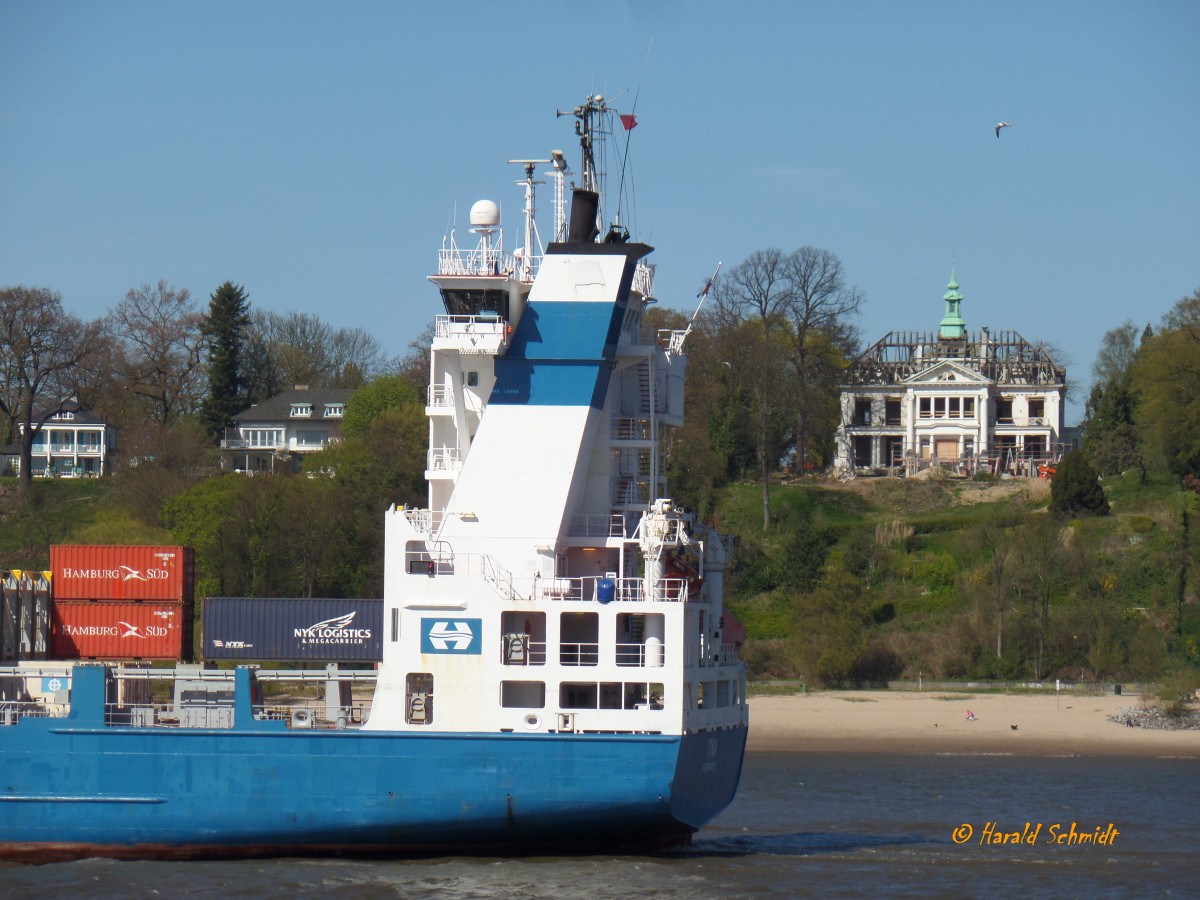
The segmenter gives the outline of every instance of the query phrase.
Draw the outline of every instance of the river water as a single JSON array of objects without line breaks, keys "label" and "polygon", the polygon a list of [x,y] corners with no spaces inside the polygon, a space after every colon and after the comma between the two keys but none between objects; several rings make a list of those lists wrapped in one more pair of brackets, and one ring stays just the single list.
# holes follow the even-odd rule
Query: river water
[{"label": "river water", "polygon": [[687,847],[655,855],[582,858],[446,858],[402,861],[284,860],[188,863],[85,861],[51,866],[0,866],[0,898],[107,897],[285,898],[331,894],[359,898],[496,898],[513,896],[567,898],[793,896],[872,897],[882,896],[1193,897],[1200,883],[1200,759],[1056,758],[750,753],[735,803]]}]

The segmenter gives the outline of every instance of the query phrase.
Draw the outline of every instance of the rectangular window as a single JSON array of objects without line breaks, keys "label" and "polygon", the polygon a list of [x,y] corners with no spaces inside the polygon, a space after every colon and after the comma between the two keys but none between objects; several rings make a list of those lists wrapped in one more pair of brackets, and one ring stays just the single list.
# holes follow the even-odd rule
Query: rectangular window
[{"label": "rectangular window", "polygon": [[546,664],[546,614],[542,612],[522,611],[504,611],[501,620],[501,658],[504,665],[525,665],[540,666]]},{"label": "rectangular window", "polygon": [[564,709],[596,709],[598,700],[598,685],[594,683],[579,683],[563,682],[560,686],[559,706]]},{"label": "rectangular window", "polygon": [[932,405],[931,398],[927,397],[919,398],[919,418],[932,418]]},{"label": "rectangular window", "polygon": [[545,684],[541,682],[501,681],[501,707],[509,708],[541,709],[545,707]]},{"label": "rectangular window", "polygon": [[885,409],[885,424],[891,426],[897,426],[902,424],[902,407],[900,399],[887,399]]},{"label": "rectangular window", "polygon": [[433,723],[433,677],[431,673],[408,673],[406,677],[406,691],[405,719],[408,724],[428,725]]},{"label": "rectangular window", "polygon": [[1045,402],[1044,398],[1030,398],[1028,402],[1028,415],[1030,420],[1038,420],[1039,424],[1045,417]]},{"label": "rectangular window", "polygon": [[975,398],[971,397],[965,397],[963,400],[963,418],[975,418]]},{"label": "rectangular window", "polygon": [[604,709],[622,709],[623,685],[620,683],[601,683],[599,686],[599,708]]},{"label": "rectangular window", "polygon": [[325,417],[341,417],[344,413],[344,404],[340,403],[326,403],[324,407],[324,413]]},{"label": "rectangular window", "polygon": [[390,639],[393,643],[398,641],[400,632],[400,608],[393,608],[391,611],[391,634]]},{"label": "rectangular window", "polygon": [[996,403],[996,420],[998,424],[1013,424],[1013,402],[1012,398],[997,398]]},{"label": "rectangular window", "polygon": [[564,666],[597,666],[599,661],[599,618],[597,613],[562,613],[560,621],[560,664]]},{"label": "rectangular window", "polygon": [[321,447],[326,443],[328,436],[327,432],[312,430],[301,430],[296,433],[296,442],[298,447]]},{"label": "rectangular window", "polygon": [[855,424],[866,426],[870,426],[872,423],[871,409],[872,405],[870,400],[857,400],[855,404]]},{"label": "rectangular window", "polygon": [[291,417],[311,417],[312,413],[312,403],[293,403],[291,406]]},{"label": "rectangular window", "polygon": [[469,387],[476,387],[479,383],[479,376],[477,371],[468,371],[466,374],[466,385]]},{"label": "rectangular window", "polygon": [[665,616],[659,612],[654,614],[618,614],[616,621],[616,662],[618,666],[659,667],[663,665],[665,622]]},{"label": "rectangular window", "polygon": [[423,541],[411,541],[407,543],[405,552],[406,570],[409,575],[420,575],[431,576],[436,575],[435,562],[427,551]]},{"label": "rectangular window", "polygon": [[956,397],[948,398],[948,414],[950,418],[961,418],[961,398]]},{"label": "rectangular window", "polygon": [[644,709],[661,710],[663,706],[664,691],[662,683],[625,683],[624,709]]}]

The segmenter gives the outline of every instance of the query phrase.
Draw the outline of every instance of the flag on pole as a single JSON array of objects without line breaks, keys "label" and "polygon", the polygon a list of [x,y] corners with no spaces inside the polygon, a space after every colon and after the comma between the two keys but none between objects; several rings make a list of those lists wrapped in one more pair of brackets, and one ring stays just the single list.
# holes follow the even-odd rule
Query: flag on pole
[{"label": "flag on pole", "polygon": [[713,273],[706,282],[702,289],[696,296],[701,299],[705,298],[711,290],[721,267],[722,263],[718,263],[717,269]]},{"label": "flag on pole", "polygon": [[625,131],[631,131],[638,124],[635,115],[631,114],[620,114],[619,117]]}]

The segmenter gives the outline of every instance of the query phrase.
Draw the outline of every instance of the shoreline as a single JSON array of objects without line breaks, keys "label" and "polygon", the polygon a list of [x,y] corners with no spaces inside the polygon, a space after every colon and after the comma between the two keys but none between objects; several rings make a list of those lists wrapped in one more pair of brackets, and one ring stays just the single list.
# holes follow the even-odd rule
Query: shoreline
[{"label": "shoreline", "polygon": [[[1010,694],[977,694],[940,691],[829,691],[750,697],[750,725],[747,752],[821,752],[926,755],[1098,756],[1200,758],[1200,730],[1164,730],[1125,726],[1107,719],[1123,710],[1141,707],[1140,696],[1057,693],[1046,695]],[[967,719],[968,709],[976,715],[973,721]]]}]

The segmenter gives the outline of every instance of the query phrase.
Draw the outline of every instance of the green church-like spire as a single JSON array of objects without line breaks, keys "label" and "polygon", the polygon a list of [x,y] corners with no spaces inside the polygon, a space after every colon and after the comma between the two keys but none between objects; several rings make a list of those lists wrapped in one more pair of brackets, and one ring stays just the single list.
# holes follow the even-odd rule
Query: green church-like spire
[{"label": "green church-like spire", "polygon": [[955,267],[952,266],[952,272],[947,291],[944,296],[945,306],[945,313],[940,324],[938,336],[940,340],[952,340],[963,339],[966,335],[966,327],[960,311],[960,305],[963,298],[956,280]]}]

